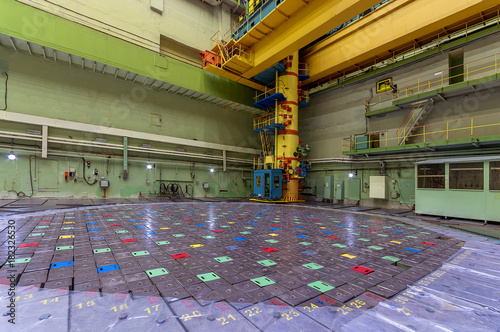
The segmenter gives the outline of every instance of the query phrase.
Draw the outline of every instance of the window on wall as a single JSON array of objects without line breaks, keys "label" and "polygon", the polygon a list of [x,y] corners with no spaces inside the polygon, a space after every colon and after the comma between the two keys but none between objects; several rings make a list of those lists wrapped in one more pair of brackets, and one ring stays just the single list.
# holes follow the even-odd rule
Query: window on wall
[{"label": "window on wall", "polygon": [[418,165],[418,173],[417,175],[418,179],[418,189],[445,189],[445,164],[427,164],[425,165]]},{"label": "window on wall", "polygon": [[490,185],[489,189],[492,190],[500,190],[500,161],[496,161],[494,162],[490,162],[490,174],[489,176],[490,180]]},{"label": "window on wall", "polygon": [[484,190],[484,162],[476,162],[474,163],[450,163],[450,189],[475,190]]}]

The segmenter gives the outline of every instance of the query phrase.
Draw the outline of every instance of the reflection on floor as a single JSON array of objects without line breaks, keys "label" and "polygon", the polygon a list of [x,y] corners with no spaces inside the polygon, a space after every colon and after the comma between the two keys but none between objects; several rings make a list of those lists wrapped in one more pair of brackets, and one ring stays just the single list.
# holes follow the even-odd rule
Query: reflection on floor
[{"label": "reflection on floor", "polygon": [[[16,250],[14,260],[8,260],[8,240],[1,247],[1,265],[8,261],[0,270],[0,305],[6,310],[0,322],[0,328],[7,331],[11,317],[8,306],[14,299],[16,326],[21,330],[32,328],[83,331],[157,329],[197,331],[211,329],[311,331],[316,330],[362,331],[433,330],[440,326],[449,330],[460,330],[465,326],[481,331],[495,331],[500,324],[498,241],[444,228],[401,216],[409,212],[377,213],[350,208],[334,209],[330,206],[281,206],[235,202],[147,202],[143,200],[131,205],[119,198],[114,206],[84,206],[80,208],[44,211],[7,217],[15,220]],[[55,200],[30,200],[29,205],[22,200],[0,204],[2,210],[22,208],[35,212],[32,207],[69,206]],[[7,240],[9,221],[5,216],[0,225]],[[15,295],[9,297],[10,275],[15,277]]]}]

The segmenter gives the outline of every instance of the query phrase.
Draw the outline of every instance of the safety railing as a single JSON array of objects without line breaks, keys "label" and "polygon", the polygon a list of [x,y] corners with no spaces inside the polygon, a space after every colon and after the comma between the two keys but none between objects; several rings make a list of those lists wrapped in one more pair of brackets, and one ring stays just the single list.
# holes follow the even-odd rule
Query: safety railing
[{"label": "safety railing", "polygon": [[284,94],[284,93],[287,88],[285,84],[282,80],[278,80],[278,81],[273,82],[265,86],[263,91],[256,91],[256,95],[254,98],[254,102],[257,102],[270,96],[277,93],[281,93]]},{"label": "safety railing", "polygon": [[239,43],[235,43],[235,44],[229,47],[228,48],[228,54],[229,58],[228,60],[235,56],[238,56],[243,58],[248,62],[253,65],[254,57],[254,52],[250,49],[244,46]]},{"label": "safety railing", "polygon": [[[392,91],[386,92],[365,100],[365,109],[367,112],[375,109],[381,109],[390,106],[394,101],[413,96],[417,96],[423,93],[466,82],[471,80],[480,79],[494,74],[498,74],[500,66],[499,59],[500,53],[492,55],[457,66],[448,68],[432,73],[420,76],[416,78],[397,84],[397,92]],[[459,69],[463,67],[463,72],[450,76],[449,73],[455,69]]]},{"label": "safety railing", "polygon": [[299,98],[300,98],[300,102],[306,103],[310,103],[310,94],[309,90],[305,90]]},{"label": "safety railing", "polygon": [[404,129],[402,133],[398,134],[399,129],[375,133],[359,136],[351,136],[342,139],[342,152],[395,146],[399,145],[400,136],[406,136],[407,132],[408,143],[405,139],[402,146],[409,144],[426,143],[440,141],[444,141],[493,135],[500,136],[500,114],[491,115],[457,120],[413,127],[412,128]]},{"label": "safety railing", "polygon": [[269,2],[276,2],[276,0],[269,0],[265,1],[263,0],[258,2],[257,7],[259,8],[248,8],[247,12],[242,13],[233,23],[232,28],[230,31],[231,35],[246,26],[246,31],[250,31],[250,22],[255,20],[258,16],[257,22],[259,22],[269,14],[264,12],[264,10],[267,9]]},{"label": "safety railing", "polygon": [[413,104],[411,111],[409,112],[404,120],[397,132],[397,137],[398,135],[399,142],[401,142],[401,140],[406,138],[405,135],[411,127],[411,124],[414,124],[416,120],[416,116],[419,109],[419,108],[423,105],[424,101],[421,102]]},{"label": "safety railing", "polygon": [[274,112],[258,117],[254,118],[253,121],[253,129],[255,130],[269,126],[273,124],[277,123],[277,113],[275,110]]},{"label": "safety railing", "polygon": [[265,157],[258,157],[254,158],[253,168],[254,170],[265,169],[274,169],[274,161],[269,163],[265,163]]},{"label": "safety railing", "polygon": [[487,11],[482,14],[483,18],[478,23],[478,18],[462,22],[452,26],[447,27],[446,31],[454,31],[450,33],[444,32],[436,33],[427,37],[424,41],[415,42],[411,45],[406,45],[392,50],[390,57],[383,59],[377,59],[361,64],[356,68],[344,72],[339,75],[332,76],[318,82],[317,86],[310,89],[313,93],[342,84],[347,81],[354,79],[367,73],[407,59],[411,58],[459,38],[466,37],[482,29],[494,26],[500,26],[500,10]]}]

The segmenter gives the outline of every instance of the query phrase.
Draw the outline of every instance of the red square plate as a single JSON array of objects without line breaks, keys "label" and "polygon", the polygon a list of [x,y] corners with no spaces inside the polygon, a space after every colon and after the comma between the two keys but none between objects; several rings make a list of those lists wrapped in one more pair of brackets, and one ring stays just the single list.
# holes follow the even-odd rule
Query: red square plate
[{"label": "red square plate", "polygon": [[126,239],[121,241],[124,243],[133,242],[137,242],[137,240],[135,239]]},{"label": "red square plate", "polygon": [[422,244],[433,246],[437,246],[436,245],[435,243],[426,242],[422,242]]},{"label": "red square plate", "polygon": [[38,243],[31,243],[29,244],[22,244],[18,247],[20,248],[27,247],[32,247],[37,246],[40,244]]},{"label": "red square plate", "polygon": [[358,265],[359,266],[352,267],[351,270],[357,271],[362,273],[364,274],[368,274],[372,272],[374,272],[374,270],[363,267]]},{"label": "red square plate", "polygon": [[183,253],[179,254],[171,255],[175,260],[185,258],[192,257],[186,253]]},{"label": "red square plate", "polygon": [[268,247],[270,248],[266,248],[260,249],[269,253],[273,252],[277,252],[279,250],[272,248]]}]

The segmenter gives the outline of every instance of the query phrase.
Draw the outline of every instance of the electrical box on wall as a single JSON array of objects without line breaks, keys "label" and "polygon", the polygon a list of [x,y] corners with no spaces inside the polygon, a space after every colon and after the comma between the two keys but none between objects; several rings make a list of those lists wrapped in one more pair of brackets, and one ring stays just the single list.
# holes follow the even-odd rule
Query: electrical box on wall
[{"label": "electrical box on wall", "polygon": [[370,198],[386,199],[386,177],[384,176],[370,176]]},{"label": "electrical box on wall", "polygon": [[334,189],[335,191],[334,184],[334,180],[333,176],[325,176],[324,179],[324,199],[332,200],[334,197]]},{"label": "electrical box on wall", "polygon": [[204,182],[203,185],[203,189],[207,189],[205,190],[209,189],[209,183],[208,182]]},{"label": "electrical box on wall", "polygon": [[110,184],[109,181],[110,180],[101,179],[100,182],[100,187],[103,189],[108,189]]},{"label": "electrical box on wall", "polygon": [[349,184],[349,200],[357,201],[361,200],[361,180],[359,179],[350,179],[348,180]]},{"label": "electrical box on wall", "polygon": [[345,196],[345,189],[344,180],[338,180],[337,182],[336,180],[335,191],[335,199],[338,200],[344,200]]}]

